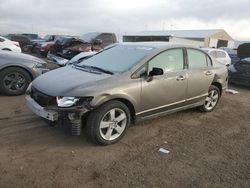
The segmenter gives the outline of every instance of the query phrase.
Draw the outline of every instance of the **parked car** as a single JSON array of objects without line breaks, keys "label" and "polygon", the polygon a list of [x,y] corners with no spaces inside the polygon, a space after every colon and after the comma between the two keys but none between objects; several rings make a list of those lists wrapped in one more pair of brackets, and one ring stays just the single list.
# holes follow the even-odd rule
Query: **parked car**
[{"label": "parked car", "polygon": [[85,60],[93,56],[98,53],[99,53],[103,50],[106,50],[113,47],[117,45],[117,43],[115,43],[110,45],[109,45],[105,47],[100,51],[99,52],[95,51],[86,52],[82,52],[79,54],[73,57],[71,60],[67,61],[65,65],[79,64],[80,63],[84,60]]},{"label": "parked car", "polygon": [[208,53],[211,57],[216,59],[219,62],[227,66],[230,66],[231,64],[231,59],[227,52],[225,50],[210,48],[202,48],[202,50]]},{"label": "parked car", "polygon": [[94,142],[104,145],[115,143],[121,139],[125,133],[131,121],[141,120],[158,116],[190,108],[199,107],[202,111],[207,112],[214,110],[221,96],[223,91],[227,86],[227,68],[223,65],[214,64],[210,56],[198,48],[162,42],[151,42],[147,43],[123,43],[115,45],[111,48],[106,49],[77,65],[68,66],[51,71],[33,81],[28,89],[26,99],[27,104],[33,112],[42,117],[53,122],[59,121],[70,126],[73,135],[80,135],[83,121],[81,120],[86,118],[86,127],[88,135]]},{"label": "parked car", "polygon": [[55,42],[53,41],[49,41],[51,42],[42,42],[36,43],[33,47],[33,52],[35,52],[41,55],[46,57],[50,48],[54,45]]},{"label": "parked car", "polygon": [[81,61],[90,57],[91,57],[97,53],[98,52],[92,51],[88,52],[82,52],[75,56],[70,60],[63,58],[59,56],[55,56],[51,54],[50,56],[50,60],[49,60],[50,62],[58,65],[61,66],[69,65],[74,64],[80,63]]},{"label": "parked car", "polygon": [[231,59],[231,64],[233,64],[239,61],[240,59],[237,54],[237,49],[233,49],[225,47],[221,47],[220,49],[225,50],[228,54]]},{"label": "parked car", "polygon": [[56,36],[58,35],[54,35],[48,34],[46,35],[42,38],[33,39],[32,42],[33,44],[41,42],[47,42],[54,41]]},{"label": "parked car", "polygon": [[[64,49],[70,46],[77,46],[81,44],[83,44],[83,40],[82,42],[79,38],[72,36],[60,36],[56,38],[54,45],[50,48],[47,56],[49,60],[51,54],[54,55],[62,57],[68,59],[70,59],[75,55],[69,54],[70,53],[64,55],[65,51]],[[68,51],[67,49],[66,51]],[[67,55],[67,58],[66,57]]]},{"label": "parked car", "polygon": [[237,54],[240,59],[240,60],[229,67],[229,79],[230,83],[238,84],[241,85],[250,86],[250,43],[244,43],[238,47]]},{"label": "parked car", "polygon": [[[90,51],[88,52],[82,52],[75,56],[71,59],[70,60],[57,56],[53,56],[51,53],[50,58],[49,62],[50,60],[50,62],[58,65],[61,66],[76,64],[80,63],[84,60],[91,57],[99,52],[95,51]],[[109,48],[111,48],[115,45],[117,44],[115,43],[116,44],[112,44],[107,46],[102,50],[105,50]]]},{"label": "parked car", "polygon": [[94,45],[91,47],[97,50],[98,50],[102,49],[111,44],[118,43],[116,35],[113,33],[108,33],[94,32],[90,32],[85,34],[80,37],[81,40]]},{"label": "parked car", "polygon": [[229,82],[232,83],[241,85],[250,86],[250,57],[246,58],[245,58],[237,62],[229,67]]},{"label": "parked car", "polygon": [[78,39],[78,38],[71,37],[73,38],[68,37],[62,38],[55,42],[54,48],[51,49],[47,56],[50,60],[50,55],[52,54],[58,56],[59,56],[65,59],[71,59],[78,54],[82,52],[93,51],[98,51],[111,44],[116,43],[117,43],[117,39],[115,34],[113,33],[108,33],[90,32],[92,33],[87,33],[83,35]]},{"label": "parked car", "polygon": [[54,44],[59,35],[45,35],[45,37],[43,38],[31,40],[32,44],[33,45],[29,46],[30,50],[32,53],[36,53],[40,55],[47,56],[47,54],[49,50]]},{"label": "parked car", "polygon": [[22,35],[26,36],[31,40],[37,39],[41,39],[38,34],[28,33],[22,33]]},{"label": "parked car", "polygon": [[26,51],[25,48],[25,46],[30,45],[31,45],[31,43],[30,39],[26,36],[18,34],[9,34],[5,36],[7,38],[12,41],[14,41],[19,42],[20,46],[22,50],[22,51]]},{"label": "parked car", "polygon": [[[71,59],[70,60],[57,56],[56,56],[52,54],[50,54],[49,59],[50,62],[58,65],[61,66],[76,64],[80,63],[81,61],[93,56],[94,55],[99,52],[95,51],[89,51],[87,52],[82,52],[75,56]],[[107,46],[103,49],[105,50],[109,48],[111,48],[115,45],[117,44],[112,44]]]},{"label": "parked car", "polygon": [[1,92],[7,95],[18,95],[23,94],[26,90],[30,82],[38,76],[48,71],[46,67],[46,63],[42,60],[32,56],[20,53],[16,53],[0,50],[0,92]]},{"label": "parked car", "polygon": [[247,58],[250,57],[250,43],[244,43],[240,45],[239,44],[237,51],[237,56],[241,59]]},{"label": "parked car", "polygon": [[1,36],[0,37],[0,50],[3,50],[17,52],[21,52],[21,49],[19,43],[15,41],[12,41],[8,39]]}]

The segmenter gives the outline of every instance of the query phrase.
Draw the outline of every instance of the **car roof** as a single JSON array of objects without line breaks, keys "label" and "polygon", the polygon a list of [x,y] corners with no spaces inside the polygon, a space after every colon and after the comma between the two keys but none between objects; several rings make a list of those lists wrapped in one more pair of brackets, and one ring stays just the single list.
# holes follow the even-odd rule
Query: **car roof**
[{"label": "car roof", "polygon": [[139,46],[150,47],[158,49],[163,48],[167,48],[184,47],[195,48],[200,49],[196,47],[197,46],[191,45],[182,44],[170,42],[124,42],[119,44],[124,45],[130,45]]},{"label": "car roof", "polygon": [[202,50],[207,51],[216,51],[227,52],[225,50],[214,48],[201,48]]}]

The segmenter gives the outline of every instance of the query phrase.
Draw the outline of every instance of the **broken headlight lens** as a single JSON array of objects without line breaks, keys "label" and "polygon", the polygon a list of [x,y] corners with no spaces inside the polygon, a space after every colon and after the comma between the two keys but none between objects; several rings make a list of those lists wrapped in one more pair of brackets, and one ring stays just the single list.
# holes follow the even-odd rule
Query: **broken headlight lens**
[{"label": "broken headlight lens", "polygon": [[70,107],[77,103],[80,99],[81,98],[73,97],[56,97],[58,107]]}]

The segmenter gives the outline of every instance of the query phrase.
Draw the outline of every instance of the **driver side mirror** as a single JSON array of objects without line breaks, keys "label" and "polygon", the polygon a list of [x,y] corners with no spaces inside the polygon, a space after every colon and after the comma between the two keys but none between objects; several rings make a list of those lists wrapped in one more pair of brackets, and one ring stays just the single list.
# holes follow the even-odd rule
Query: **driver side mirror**
[{"label": "driver side mirror", "polygon": [[149,72],[149,76],[152,76],[163,75],[163,71],[164,72],[162,68],[157,68],[153,67],[151,71]]},{"label": "driver side mirror", "polygon": [[151,71],[149,73],[147,80],[149,82],[153,80],[153,76],[163,75],[164,73],[164,72],[162,68],[159,68],[153,67]]}]

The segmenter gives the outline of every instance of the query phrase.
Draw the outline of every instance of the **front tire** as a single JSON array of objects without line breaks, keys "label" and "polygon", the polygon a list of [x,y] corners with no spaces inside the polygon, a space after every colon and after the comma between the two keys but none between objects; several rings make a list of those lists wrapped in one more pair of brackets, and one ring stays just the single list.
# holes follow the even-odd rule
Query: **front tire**
[{"label": "front tire", "polygon": [[212,84],[209,88],[208,95],[205,100],[204,105],[200,107],[200,110],[204,112],[209,112],[213,110],[214,110],[217,105],[220,98],[220,92],[219,88],[213,85]]},{"label": "front tire", "polygon": [[12,96],[19,95],[25,93],[26,90],[28,86],[31,81],[31,78],[29,74],[24,70],[20,68],[14,67],[10,67],[12,68],[7,68],[0,72],[0,89],[4,94],[9,95],[14,95]]},{"label": "front tire", "polygon": [[130,112],[127,106],[123,103],[119,101],[110,101],[104,104],[98,108],[90,112],[90,113],[87,119],[87,133],[91,140],[98,144],[102,145],[106,145],[113,144],[119,141],[124,135],[130,123]]}]

